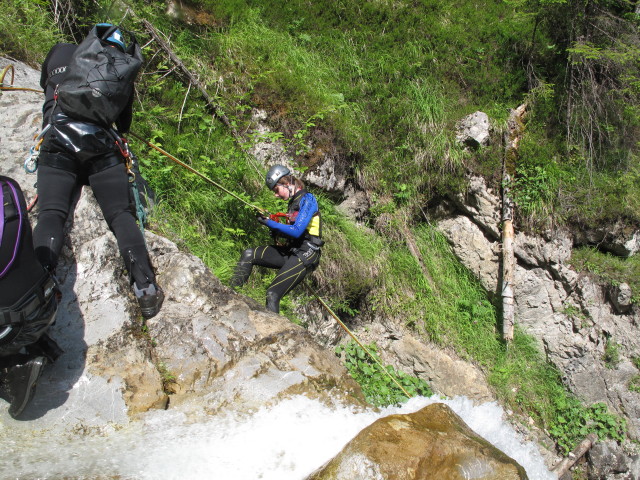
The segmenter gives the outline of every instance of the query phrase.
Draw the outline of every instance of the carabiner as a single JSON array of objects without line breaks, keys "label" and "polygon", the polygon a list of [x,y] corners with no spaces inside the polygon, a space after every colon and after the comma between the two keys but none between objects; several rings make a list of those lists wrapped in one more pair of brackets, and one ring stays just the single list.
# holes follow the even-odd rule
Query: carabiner
[{"label": "carabiner", "polygon": [[37,151],[33,145],[30,149],[30,154],[25,160],[24,164],[24,168],[27,173],[35,173],[37,169],[38,165],[37,159],[39,155],[39,151]]}]

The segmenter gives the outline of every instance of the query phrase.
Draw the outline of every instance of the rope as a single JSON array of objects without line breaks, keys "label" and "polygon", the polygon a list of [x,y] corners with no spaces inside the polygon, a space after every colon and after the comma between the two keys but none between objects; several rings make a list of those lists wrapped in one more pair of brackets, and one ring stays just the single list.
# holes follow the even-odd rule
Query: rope
[{"label": "rope", "polygon": [[[30,91],[40,93],[45,93],[41,90],[24,87],[13,87],[15,69],[14,71],[14,65],[10,64],[5,66],[0,76],[0,90],[5,91]],[[9,70],[11,70],[11,83],[7,86],[4,85],[4,81],[5,77]]]},{"label": "rope", "polygon": [[27,207],[27,212],[29,213],[35,206],[38,200],[38,196],[37,193]]},{"label": "rope", "polygon": [[306,284],[307,289],[310,291],[321,304],[346,332],[365,352],[380,368],[380,370],[386,374],[402,391],[408,398],[412,397],[400,383],[396,380],[394,376],[389,373],[379,361],[359,340],[355,335],[339,318],[313,288]]},{"label": "rope", "polygon": [[181,166],[200,177],[206,181],[248,206],[256,210],[263,215],[268,215],[268,212],[264,209],[248,202],[216,182],[212,180],[190,166],[179,160],[161,148],[146,140],[135,133],[130,131],[130,135],[144,143],[151,148],[154,149]]}]

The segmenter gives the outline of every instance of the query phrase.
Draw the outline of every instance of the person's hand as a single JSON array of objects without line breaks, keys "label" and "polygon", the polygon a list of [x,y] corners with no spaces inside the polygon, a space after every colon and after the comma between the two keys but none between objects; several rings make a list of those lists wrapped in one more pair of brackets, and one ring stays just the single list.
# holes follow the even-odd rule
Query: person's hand
[{"label": "person's hand", "polygon": [[268,218],[264,216],[261,214],[257,214],[256,218],[259,223],[266,226]]}]

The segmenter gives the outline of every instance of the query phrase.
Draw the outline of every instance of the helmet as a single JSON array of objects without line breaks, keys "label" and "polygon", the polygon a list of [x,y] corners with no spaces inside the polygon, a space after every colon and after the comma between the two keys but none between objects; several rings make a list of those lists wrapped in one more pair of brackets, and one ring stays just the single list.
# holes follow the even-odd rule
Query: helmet
[{"label": "helmet", "polygon": [[[124,52],[126,48],[122,31],[118,28],[109,23],[101,23],[97,25],[99,33],[101,28],[104,33],[101,35],[99,34],[100,38],[113,45],[119,48]],[[106,33],[109,35],[105,37]]]},{"label": "helmet", "polygon": [[281,178],[291,174],[290,170],[286,167],[282,165],[273,165],[269,170],[266,175],[266,184],[269,189],[273,189]]}]

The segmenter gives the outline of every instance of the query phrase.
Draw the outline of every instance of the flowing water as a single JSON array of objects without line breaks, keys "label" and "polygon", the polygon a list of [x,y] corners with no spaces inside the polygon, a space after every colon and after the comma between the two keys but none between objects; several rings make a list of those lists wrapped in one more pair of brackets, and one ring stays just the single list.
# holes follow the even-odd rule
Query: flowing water
[{"label": "flowing water", "polygon": [[189,423],[182,413],[170,410],[148,413],[144,422],[136,422],[126,427],[68,433],[66,437],[44,432],[32,432],[28,438],[11,436],[11,432],[0,431],[0,479],[57,479],[206,480],[301,480],[339,452],[357,433],[377,419],[395,413],[412,413],[435,401],[446,403],[476,432],[521,464],[531,480],[543,480],[555,478],[546,468],[535,445],[525,443],[512,427],[503,421],[504,411],[494,403],[478,405],[463,397],[446,400],[420,397],[412,399],[404,405],[377,412],[340,406],[330,407],[302,396],[285,400],[270,408],[262,408],[250,414],[232,414],[213,416],[203,423]]}]

